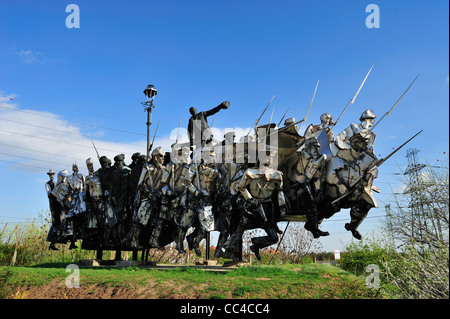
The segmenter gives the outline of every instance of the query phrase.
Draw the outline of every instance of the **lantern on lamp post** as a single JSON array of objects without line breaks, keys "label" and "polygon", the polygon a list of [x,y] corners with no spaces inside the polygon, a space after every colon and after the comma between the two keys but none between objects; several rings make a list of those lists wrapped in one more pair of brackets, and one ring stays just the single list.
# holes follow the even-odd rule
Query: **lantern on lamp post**
[{"label": "lantern on lamp post", "polygon": [[152,146],[150,144],[150,134],[151,118],[151,114],[154,107],[155,107],[153,103],[154,99],[157,94],[157,90],[155,88],[152,84],[149,84],[143,92],[144,93],[146,97],[146,101],[141,103],[147,113],[147,124],[146,122],[147,128],[147,163],[150,159],[150,150]]}]

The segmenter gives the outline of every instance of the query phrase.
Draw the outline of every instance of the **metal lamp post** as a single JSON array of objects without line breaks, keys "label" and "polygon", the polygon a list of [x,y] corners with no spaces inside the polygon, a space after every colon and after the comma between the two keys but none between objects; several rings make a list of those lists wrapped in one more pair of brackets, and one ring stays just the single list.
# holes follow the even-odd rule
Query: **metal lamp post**
[{"label": "metal lamp post", "polygon": [[151,115],[152,111],[155,106],[153,105],[154,99],[157,94],[157,90],[155,88],[152,84],[149,84],[143,92],[146,96],[146,101],[141,103],[147,113],[147,124],[146,122],[147,128],[147,163],[150,159],[150,133],[151,119]]}]

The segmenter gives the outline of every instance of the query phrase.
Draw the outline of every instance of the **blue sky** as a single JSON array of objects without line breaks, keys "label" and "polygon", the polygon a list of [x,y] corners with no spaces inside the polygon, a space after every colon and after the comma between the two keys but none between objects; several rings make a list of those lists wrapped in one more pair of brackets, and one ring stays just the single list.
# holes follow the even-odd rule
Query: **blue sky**
[{"label": "blue sky", "polygon": [[[124,152],[128,163],[132,153],[145,150],[146,115],[140,102],[144,100],[143,89],[151,82],[158,90],[152,124],[152,134],[159,120],[156,145],[169,146],[180,121],[183,129],[187,127],[190,105],[202,111],[229,99],[231,107],[217,114],[214,123],[219,135],[227,128],[246,133],[274,94],[274,100],[262,120],[267,123],[274,106],[274,122],[278,122],[289,107],[288,117],[304,118],[316,84],[320,82],[307,124],[318,123],[320,114],[328,112],[336,119],[353,96],[371,66],[375,65],[354,104],[350,105],[333,131],[338,134],[352,122],[357,122],[361,113],[370,107],[380,119],[387,112],[419,73],[419,78],[394,111],[377,126],[375,151],[381,158],[423,128],[424,132],[381,167],[376,184],[383,192],[375,195],[381,208],[372,210],[361,228],[364,233],[379,232],[379,219],[391,197],[390,193],[401,188],[397,174],[407,167],[406,151],[409,146],[420,149],[419,158],[436,165],[447,157],[449,144],[448,1],[260,1],[175,1],[75,1],[2,1],[0,9],[0,221],[21,222],[47,209],[48,204],[44,189],[48,169],[71,169],[71,162],[77,161],[83,174],[87,172],[84,159],[96,156],[88,137],[90,133],[101,152],[111,157]],[[340,249],[352,236],[342,228],[348,217],[347,211],[343,211],[323,224],[334,235],[321,240],[325,250]],[[65,8],[72,2],[80,7],[80,29],[67,29]],[[380,10],[380,28],[366,28],[366,5],[376,3]]]}]

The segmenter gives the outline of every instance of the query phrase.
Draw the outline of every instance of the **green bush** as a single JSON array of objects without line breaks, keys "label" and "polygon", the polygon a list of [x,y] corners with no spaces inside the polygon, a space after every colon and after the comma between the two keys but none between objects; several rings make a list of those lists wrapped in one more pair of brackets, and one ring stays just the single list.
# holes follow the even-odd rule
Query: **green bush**
[{"label": "green bush", "polygon": [[399,256],[395,251],[394,248],[383,240],[378,238],[363,238],[361,241],[353,242],[346,246],[346,252],[342,253],[338,264],[343,269],[359,276],[366,274],[366,267],[372,264],[377,265],[380,270],[380,274],[384,274],[384,268],[385,262],[388,262]]}]

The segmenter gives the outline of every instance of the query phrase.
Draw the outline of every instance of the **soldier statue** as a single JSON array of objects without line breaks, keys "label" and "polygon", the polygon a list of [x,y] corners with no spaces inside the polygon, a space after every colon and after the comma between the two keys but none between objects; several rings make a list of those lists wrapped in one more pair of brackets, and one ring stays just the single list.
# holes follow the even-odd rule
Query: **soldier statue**
[{"label": "soldier statue", "polygon": [[[321,200],[322,186],[323,180],[325,176],[326,155],[319,153],[320,144],[315,137],[311,137],[305,141],[305,147],[294,156],[290,158],[284,175],[288,191],[287,196],[292,204],[296,202],[297,206],[306,206],[305,208],[307,221],[304,226],[306,230],[310,231],[315,238],[329,235],[328,232],[321,231],[318,227],[318,215],[317,202]],[[309,202],[309,206],[304,204]]]},{"label": "soldier statue", "polygon": [[86,213],[86,205],[84,201],[85,183],[85,178],[84,174],[79,173],[79,169],[75,161],[72,166],[73,174],[67,177],[67,181],[70,187],[72,199],[69,212],[65,218],[72,219],[73,217],[77,233],[81,230],[81,225],[80,221],[81,216]]},{"label": "soldier statue", "polygon": [[244,228],[243,227],[250,224],[255,227],[264,229],[268,236],[255,237],[251,239],[252,243],[250,248],[259,261],[261,258],[260,253],[260,249],[270,246],[278,241],[278,237],[277,233],[282,234],[277,225],[278,220],[285,217],[287,210],[287,205],[283,190],[283,181],[282,172],[271,167],[273,159],[273,155],[266,157],[265,162],[261,163],[260,167],[247,169],[238,186],[238,188],[244,200],[241,209],[244,213],[241,221],[240,230],[230,238],[224,246],[226,250],[230,250],[230,246],[236,245],[237,236],[242,236]]},{"label": "soldier statue", "polygon": [[[355,134],[349,139],[350,149],[340,150],[327,167],[326,182],[329,186],[327,187],[328,195],[332,198],[338,198],[343,195],[348,194],[352,189],[351,195],[347,196],[344,200],[354,203],[350,209],[351,222],[344,225],[347,231],[351,231],[355,238],[361,239],[362,237],[357,228],[365,218],[369,210],[373,207],[378,207],[371,190],[379,191],[377,187],[373,186],[373,181],[377,176],[378,172],[376,167],[368,171],[368,169],[377,159],[373,152],[368,151],[368,145],[369,139],[365,138],[362,134]],[[359,185],[352,186],[352,183],[358,179],[362,175],[364,176],[363,180],[358,183]],[[340,157],[343,153],[346,156]]]},{"label": "soldier statue", "polygon": [[164,154],[159,146],[152,151],[151,155],[152,157],[149,163],[144,166],[138,182],[139,204],[137,205],[138,209],[133,212],[133,216],[131,221],[131,225],[125,240],[127,247],[138,248],[147,247],[153,231],[156,225],[157,217],[159,213],[161,196],[162,179],[164,168],[163,164]]},{"label": "soldier statue", "polygon": [[331,144],[331,151],[333,155],[342,158],[347,159],[351,148],[350,144],[350,140],[353,136],[358,134],[367,140],[367,144],[366,151],[374,153],[373,148],[374,143],[376,139],[376,134],[369,129],[373,126],[376,117],[373,111],[368,109],[362,113],[360,117],[360,124],[353,123],[336,137],[335,142]]},{"label": "soldier statue", "polygon": [[217,221],[217,227],[220,233],[217,244],[215,253],[215,257],[225,257],[225,250],[224,246],[234,230],[239,219],[239,215],[234,213],[237,209],[236,202],[239,196],[239,191],[237,187],[246,169],[246,163],[236,163],[236,158],[234,143],[235,132],[229,132],[224,135],[225,139],[223,142],[224,149],[222,153],[222,162],[216,165],[219,172],[219,188],[214,207]]},{"label": "soldier statue", "polygon": [[183,180],[189,169],[189,148],[180,144],[173,144],[169,162],[165,166],[163,171],[162,182],[163,186],[161,190],[161,208],[152,238],[151,237],[150,247],[155,247],[161,249],[166,245],[173,241],[178,230],[178,224],[185,209],[186,209],[187,191]]},{"label": "soldier statue", "polygon": [[52,194],[56,199],[59,204],[61,213],[60,212],[61,228],[61,234],[66,240],[70,240],[71,243],[69,247],[69,250],[76,248],[75,241],[76,241],[73,230],[73,222],[66,217],[71,207],[72,195],[69,184],[67,181],[68,174],[67,170],[63,170],[58,173],[58,178],[57,183],[53,189]]},{"label": "soldier statue", "polygon": [[194,163],[191,164],[183,182],[188,191],[187,207],[179,223],[179,228],[176,240],[176,248],[179,253],[185,253],[183,242],[187,231],[191,226],[195,226],[195,230],[191,234],[187,236],[188,245],[190,250],[194,249],[196,254],[200,257],[201,251],[199,247],[200,242],[208,232],[214,230],[214,216],[212,207],[214,195],[217,190],[218,178],[218,172],[214,165],[214,149],[210,148],[197,149],[194,159]]},{"label": "soldier statue", "polygon": [[305,131],[304,135],[306,140],[307,139],[313,136],[317,136],[320,131],[325,130],[326,133],[330,143],[334,142],[334,135],[331,129],[331,127],[334,123],[332,116],[328,113],[325,113],[320,116],[320,119],[321,123],[316,125],[310,124]]},{"label": "soldier statue", "polygon": [[55,247],[55,243],[57,243],[61,235],[60,228],[61,224],[60,219],[60,215],[61,211],[58,203],[52,192],[55,186],[54,177],[55,173],[51,168],[48,173],[49,177],[49,181],[45,182],[45,187],[49,202],[49,207],[51,215],[51,225],[46,241],[50,242],[49,249],[54,250],[59,250]]},{"label": "soldier statue", "polygon": [[114,165],[106,170],[106,177],[108,188],[108,197],[106,201],[106,223],[107,227],[105,233],[105,239],[107,244],[116,247],[120,244],[127,232],[127,227],[128,211],[126,203],[127,203],[128,191],[128,179],[131,170],[124,164],[125,154],[119,154],[114,157]]},{"label": "soldier statue", "polygon": [[85,178],[85,183],[86,187],[85,192],[85,198],[87,214],[86,219],[86,238],[95,233],[97,238],[93,239],[99,248],[102,244],[103,240],[102,236],[104,232],[104,227],[105,223],[104,218],[104,194],[100,178],[96,171],[94,173],[94,165],[92,159],[88,158],[86,161],[86,165],[88,170],[88,174]]}]

